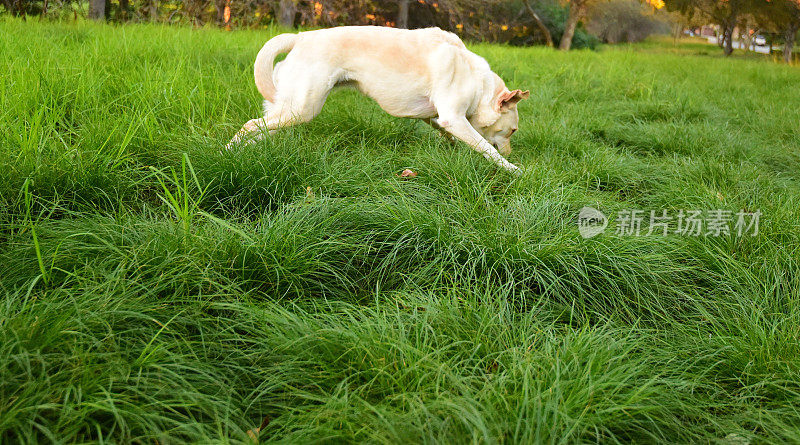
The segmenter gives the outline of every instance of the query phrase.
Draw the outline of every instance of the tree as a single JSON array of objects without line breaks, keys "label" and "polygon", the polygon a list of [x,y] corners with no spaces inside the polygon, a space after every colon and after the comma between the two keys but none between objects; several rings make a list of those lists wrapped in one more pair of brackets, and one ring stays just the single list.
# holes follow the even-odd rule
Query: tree
[{"label": "tree", "polygon": [[569,9],[568,16],[565,27],[559,46],[560,50],[568,51],[572,45],[572,41],[577,25],[577,24],[581,17],[587,4],[588,0],[569,0]]},{"label": "tree", "polygon": [[141,16],[148,16],[149,20],[154,22],[158,20],[159,16],[158,11],[158,0],[142,0],[144,1],[134,3],[140,7],[138,11]]},{"label": "tree", "polygon": [[279,7],[278,20],[281,25],[287,27],[294,27],[295,23],[295,17],[297,13],[297,5],[295,0],[280,0]]},{"label": "tree", "polygon": [[586,29],[606,43],[630,42],[640,42],[650,35],[659,32],[666,33],[670,29],[667,21],[668,15],[636,0],[610,0],[606,3],[590,6],[587,10]]},{"label": "tree", "polygon": [[[732,41],[733,39],[733,33],[737,23],[738,16],[741,11],[741,6],[742,0],[729,0],[725,2],[721,2],[721,7],[718,6],[722,13],[720,24],[723,30],[724,50],[725,56],[729,56],[733,51]],[[723,6],[727,4],[727,8]]]},{"label": "tree", "polygon": [[24,16],[26,13],[26,7],[28,2],[24,0],[2,0],[1,2],[6,11],[10,12],[13,16]]},{"label": "tree", "polygon": [[774,13],[770,15],[773,19],[777,28],[782,31],[784,43],[783,53],[783,57],[786,63],[790,63],[792,59],[792,54],[798,31],[800,30],[800,0],[776,0],[773,5],[775,9]]},{"label": "tree", "polygon": [[535,23],[545,38],[546,46],[553,47],[552,37],[550,32],[543,22],[539,16],[531,6],[529,1],[526,0],[524,3],[526,8],[532,17]]},{"label": "tree", "polygon": [[226,0],[214,0],[216,15],[215,20],[217,25],[221,25],[225,23],[225,18],[224,13],[226,4]]},{"label": "tree", "polygon": [[798,29],[800,29],[800,22],[794,22],[788,25],[785,29],[784,40],[784,46],[783,53],[784,59],[787,64],[791,62],[793,47],[796,40]]},{"label": "tree", "polygon": [[107,0],[89,0],[89,11],[88,15],[90,19],[97,20],[106,20],[107,4]]},{"label": "tree", "polygon": [[[787,64],[791,62],[793,49],[797,34],[800,29],[800,0],[770,0],[754,1],[750,5],[748,13],[756,24],[756,27],[764,31],[766,34],[779,40],[784,40],[783,56]],[[770,52],[772,49],[773,38],[769,38],[770,48]]]},{"label": "tree", "polygon": [[398,13],[396,21],[396,26],[399,28],[408,28],[409,12],[409,6],[410,0],[399,0],[398,7]]},{"label": "tree", "polygon": [[129,0],[119,0],[119,9],[117,19],[121,21],[127,21],[129,16],[130,8],[130,4]]},{"label": "tree", "polygon": [[676,10],[687,16],[691,19],[695,14],[701,14],[720,26],[722,30],[722,40],[718,42],[723,46],[725,55],[728,56],[732,53],[733,49],[732,43],[734,30],[740,15],[746,13],[753,4],[760,0],[664,0],[668,10]]},{"label": "tree", "polygon": [[89,0],[89,18],[93,20],[106,20],[106,0]]}]

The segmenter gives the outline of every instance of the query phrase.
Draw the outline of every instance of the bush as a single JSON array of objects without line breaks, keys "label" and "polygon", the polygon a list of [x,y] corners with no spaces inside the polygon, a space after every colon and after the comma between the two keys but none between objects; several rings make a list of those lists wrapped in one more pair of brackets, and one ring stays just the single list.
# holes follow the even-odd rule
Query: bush
[{"label": "bush", "polygon": [[587,29],[606,43],[631,42],[638,42],[655,33],[669,33],[668,23],[656,13],[652,12],[651,8],[635,0],[613,0],[598,6],[589,11],[590,20],[587,25]]},{"label": "bush", "polygon": [[[562,4],[557,0],[538,0],[530,2],[533,9],[534,9],[550,32],[555,46],[557,47],[563,34],[568,14],[568,6]],[[527,11],[523,16],[523,25],[530,29],[534,32],[516,36],[508,42],[513,45],[524,46],[544,43],[542,37],[536,32],[536,28]],[[600,41],[594,36],[588,33],[584,25],[580,23],[574,34],[572,45],[573,49],[585,48],[594,49]]]}]

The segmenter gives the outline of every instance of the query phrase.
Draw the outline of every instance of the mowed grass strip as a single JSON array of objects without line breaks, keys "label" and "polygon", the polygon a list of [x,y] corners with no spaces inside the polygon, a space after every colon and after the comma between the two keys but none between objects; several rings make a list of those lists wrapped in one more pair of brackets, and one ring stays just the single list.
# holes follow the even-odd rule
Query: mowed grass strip
[{"label": "mowed grass strip", "polygon": [[[279,30],[225,32],[144,25],[53,24],[5,19],[0,24],[0,344],[0,442],[251,442],[248,431],[263,425],[259,439],[289,442],[465,443],[684,442],[800,442],[800,151],[800,71],[756,56],[727,60],[710,51],[663,42],[562,53],[547,49],[472,45],[512,87],[532,90],[530,99],[520,104],[521,123],[510,159],[526,171],[515,179],[462,145],[453,147],[422,123],[388,117],[371,101],[352,91],[334,92],[317,120],[227,153],[222,148],[243,122],[259,115],[260,101],[252,80],[252,63],[260,45]],[[577,231],[577,213],[586,204],[613,216],[622,209],[762,211],[757,236],[613,236],[613,222],[604,235],[584,240]],[[407,167],[419,174],[411,180],[396,176]]]}]

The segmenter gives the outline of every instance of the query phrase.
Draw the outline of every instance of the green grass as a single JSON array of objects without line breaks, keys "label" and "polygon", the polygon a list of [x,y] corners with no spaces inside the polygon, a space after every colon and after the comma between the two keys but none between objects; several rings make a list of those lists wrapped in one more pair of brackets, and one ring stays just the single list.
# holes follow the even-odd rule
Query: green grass
[{"label": "green grass", "polygon": [[[474,47],[511,86],[531,90],[531,98],[520,105],[521,122],[511,159],[526,171],[514,179],[462,145],[454,148],[420,122],[391,118],[353,91],[335,92],[319,119],[228,153],[221,149],[243,122],[259,115],[260,101],[252,80],[252,61],[269,33],[126,26],[0,21],[0,365],[0,442],[249,442],[247,431],[266,423],[259,439],[289,442],[611,443],[620,442],[735,443],[737,436],[758,443],[800,442],[800,110],[800,70],[756,58],[730,60],[663,42],[563,53],[541,48]],[[612,215],[622,209],[761,209],[760,233],[754,237],[614,236],[612,231],[584,240],[577,231],[577,213],[586,204]],[[420,174],[409,181],[395,175],[407,167]]]}]

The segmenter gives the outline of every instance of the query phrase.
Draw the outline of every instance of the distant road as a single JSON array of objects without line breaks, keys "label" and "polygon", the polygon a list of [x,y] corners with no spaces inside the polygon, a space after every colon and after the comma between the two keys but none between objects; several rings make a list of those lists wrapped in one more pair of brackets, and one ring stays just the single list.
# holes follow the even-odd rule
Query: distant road
[{"label": "distant road", "polygon": [[[769,46],[751,46],[749,50],[752,51],[763,54],[770,54],[770,50]],[[732,44],[734,49],[744,49],[745,47],[744,43],[740,42],[741,41],[734,40]],[[717,37],[707,37],[709,44],[717,44]],[[780,46],[773,46],[773,50],[780,49]]]}]

